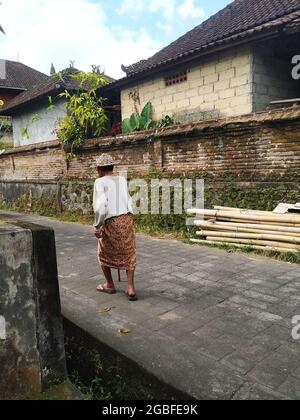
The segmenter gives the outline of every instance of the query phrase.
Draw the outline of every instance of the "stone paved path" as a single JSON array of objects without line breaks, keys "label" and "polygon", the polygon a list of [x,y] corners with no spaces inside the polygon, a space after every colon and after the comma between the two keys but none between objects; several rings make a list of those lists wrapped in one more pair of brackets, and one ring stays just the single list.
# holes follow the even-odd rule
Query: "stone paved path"
[{"label": "stone paved path", "polygon": [[[300,399],[300,342],[292,339],[292,317],[300,314],[300,267],[267,259],[201,247],[190,246],[174,241],[160,240],[138,235],[138,259],[137,284],[140,300],[136,303],[128,303],[124,293],[126,283],[117,284],[119,293],[113,297],[97,293],[94,288],[103,280],[97,265],[96,252],[96,243],[90,227],[53,221],[45,218],[24,216],[28,220],[54,227],[56,235],[63,314],[103,342],[119,351],[164,381],[198,399]],[[116,332],[120,327],[132,330],[130,334],[121,336]],[[111,312],[103,314],[98,312],[101,307],[112,307]]]}]

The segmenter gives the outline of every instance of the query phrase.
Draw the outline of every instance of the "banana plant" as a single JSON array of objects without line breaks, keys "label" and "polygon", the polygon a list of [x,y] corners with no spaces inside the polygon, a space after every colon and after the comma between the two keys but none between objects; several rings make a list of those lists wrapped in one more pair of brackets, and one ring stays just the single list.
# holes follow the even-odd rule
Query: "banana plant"
[{"label": "banana plant", "polygon": [[124,134],[128,134],[133,132],[140,131],[148,130],[152,126],[153,122],[152,115],[153,117],[153,108],[151,102],[148,102],[143,109],[140,116],[137,113],[133,113],[130,118],[124,120],[122,124],[122,130]]}]

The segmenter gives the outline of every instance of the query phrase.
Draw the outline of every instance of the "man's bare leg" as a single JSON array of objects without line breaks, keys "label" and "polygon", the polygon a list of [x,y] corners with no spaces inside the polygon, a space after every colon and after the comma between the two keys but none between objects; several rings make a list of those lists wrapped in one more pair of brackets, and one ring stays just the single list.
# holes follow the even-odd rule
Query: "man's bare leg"
[{"label": "man's bare leg", "polygon": [[109,267],[105,267],[103,266],[100,268],[102,268],[105,278],[106,281],[104,285],[102,286],[106,289],[110,289],[115,290],[115,287],[114,282],[112,276],[111,269]]},{"label": "man's bare leg", "polygon": [[133,296],[136,295],[135,285],[134,282],[135,274],[135,270],[128,270],[126,271],[127,273],[128,285],[127,292],[129,296]]}]

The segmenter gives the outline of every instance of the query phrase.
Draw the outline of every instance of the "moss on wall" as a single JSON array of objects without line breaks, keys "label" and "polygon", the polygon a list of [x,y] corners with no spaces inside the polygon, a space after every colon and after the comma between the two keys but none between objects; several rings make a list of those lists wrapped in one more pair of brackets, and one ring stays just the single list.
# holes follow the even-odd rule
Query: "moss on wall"
[{"label": "moss on wall", "polygon": [[[207,172],[195,172],[178,175],[167,174],[156,170],[150,170],[146,176],[135,172],[130,175],[129,180],[137,178],[146,180],[150,190],[151,179],[182,179],[205,179],[205,207],[210,208],[215,205],[263,210],[273,210],[276,205],[281,202],[300,202],[298,185],[293,183],[238,183],[232,173],[224,172],[221,179],[215,180],[212,174]],[[46,216],[58,216],[62,220],[81,221],[85,223],[93,223],[92,199],[93,191],[93,183],[89,180],[77,180],[79,181],[62,182],[60,194],[41,198],[37,198],[30,195],[24,195],[9,203],[3,199],[0,207],[17,211],[35,213]],[[189,233],[186,226],[186,215],[169,214],[171,215],[136,215],[136,225],[138,229],[151,233],[160,232],[171,232],[185,236]],[[171,191],[171,202],[175,192]],[[149,194],[149,206],[151,200]]]},{"label": "moss on wall", "polygon": [[[210,208],[215,205],[272,211],[278,203],[283,202],[295,203],[300,201],[298,184],[294,183],[238,183],[233,175],[227,172],[222,174],[222,178],[215,181],[211,173],[204,172],[200,173],[196,172],[183,174],[181,176],[168,174],[152,169],[146,176],[135,172],[130,175],[129,180],[136,178],[145,179],[150,186],[151,179],[201,179],[205,179],[205,207]],[[34,198],[30,195],[23,195],[12,202],[8,202],[0,198],[0,209],[11,210],[42,215],[56,218],[62,221],[75,222],[93,225],[94,219],[92,205],[93,183],[89,180],[74,180],[69,182],[65,181],[62,185],[60,194],[44,198]],[[195,233],[195,227],[186,227],[186,214],[178,215],[172,213],[168,215],[136,215],[135,224],[137,231],[157,236],[169,237],[187,240]],[[273,252],[255,251],[255,253],[281,259],[287,261],[300,263],[300,255],[292,255]],[[224,246],[224,249],[237,249],[233,247]],[[253,248],[249,248],[246,252],[253,252]],[[171,200],[175,193],[171,191]]]}]

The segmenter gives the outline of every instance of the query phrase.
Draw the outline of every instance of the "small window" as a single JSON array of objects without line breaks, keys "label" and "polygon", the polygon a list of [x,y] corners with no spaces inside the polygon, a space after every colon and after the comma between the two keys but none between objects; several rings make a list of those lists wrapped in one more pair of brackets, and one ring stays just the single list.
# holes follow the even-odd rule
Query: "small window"
[{"label": "small window", "polygon": [[170,86],[185,82],[187,81],[187,71],[183,71],[169,76],[165,78],[165,83],[167,87]]}]

